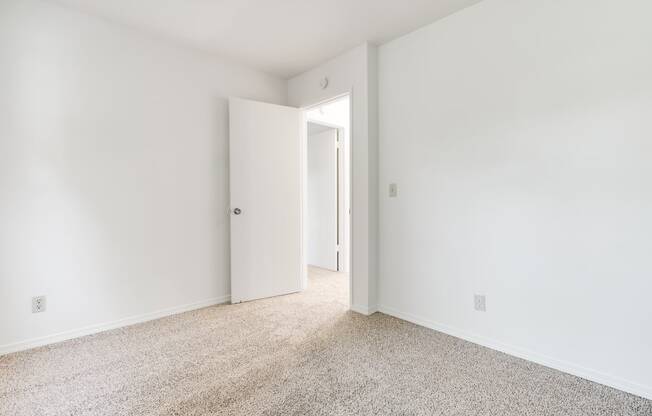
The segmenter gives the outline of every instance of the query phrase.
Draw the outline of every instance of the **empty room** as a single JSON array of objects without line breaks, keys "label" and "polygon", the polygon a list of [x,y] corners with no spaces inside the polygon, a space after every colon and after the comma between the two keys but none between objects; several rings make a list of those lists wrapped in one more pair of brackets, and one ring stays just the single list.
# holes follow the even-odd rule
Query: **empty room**
[{"label": "empty room", "polygon": [[276,0],[0,0],[0,416],[284,415],[475,415],[652,416],[652,3],[648,0]]}]

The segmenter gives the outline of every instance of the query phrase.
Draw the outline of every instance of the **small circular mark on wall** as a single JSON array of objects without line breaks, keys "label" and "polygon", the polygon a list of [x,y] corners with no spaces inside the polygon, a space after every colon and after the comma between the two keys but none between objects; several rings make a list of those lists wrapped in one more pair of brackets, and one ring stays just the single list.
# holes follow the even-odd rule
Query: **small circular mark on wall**
[{"label": "small circular mark on wall", "polygon": [[321,89],[326,89],[329,83],[329,81],[327,77],[325,77],[320,80],[320,85]]}]

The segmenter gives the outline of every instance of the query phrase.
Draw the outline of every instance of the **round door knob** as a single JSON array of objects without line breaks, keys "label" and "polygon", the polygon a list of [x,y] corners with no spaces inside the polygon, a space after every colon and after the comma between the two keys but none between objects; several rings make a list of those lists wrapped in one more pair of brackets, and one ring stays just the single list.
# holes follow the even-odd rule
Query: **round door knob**
[{"label": "round door knob", "polygon": [[234,214],[236,215],[240,215],[242,211],[241,210],[240,208],[235,208],[233,211]]}]

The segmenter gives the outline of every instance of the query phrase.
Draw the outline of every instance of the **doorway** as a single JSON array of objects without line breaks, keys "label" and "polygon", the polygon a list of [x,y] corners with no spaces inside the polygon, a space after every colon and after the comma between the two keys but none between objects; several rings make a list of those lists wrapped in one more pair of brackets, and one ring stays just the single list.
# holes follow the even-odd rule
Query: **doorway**
[{"label": "doorway", "polygon": [[314,278],[340,279],[348,288],[349,305],[351,300],[350,267],[350,190],[350,95],[343,95],[304,109],[306,138],[305,143],[305,159],[304,242],[304,259],[308,275],[307,284]]},{"label": "doorway", "polygon": [[[231,303],[237,303],[295,293],[308,288],[311,279],[318,284],[311,285],[313,295],[321,287],[336,288],[329,293],[339,293],[337,300],[351,307],[352,302],[351,249],[351,156],[351,116],[350,97],[346,95],[303,109],[254,101],[233,97],[229,99],[229,139],[230,183]],[[311,133],[329,138],[322,147],[328,152],[324,160],[329,171],[322,182],[328,194],[324,197],[315,197],[311,203],[317,231],[309,231],[308,147],[309,127]],[[309,254],[311,248],[318,250],[320,245],[327,247],[321,260]],[[317,190],[316,185],[311,185],[311,190]],[[309,267],[310,262],[317,264]]]}]

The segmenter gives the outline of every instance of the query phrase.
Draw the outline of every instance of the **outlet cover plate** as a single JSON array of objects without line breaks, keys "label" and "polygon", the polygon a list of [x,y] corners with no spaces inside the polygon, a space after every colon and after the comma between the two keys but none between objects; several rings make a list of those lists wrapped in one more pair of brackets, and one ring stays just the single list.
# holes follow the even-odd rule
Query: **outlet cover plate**
[{"label": "outlet cover plate", "polygon": [[32,297],[32,313],[40,313],[45,311],[46,309],[46,298],[47,297],[43,296]]},{"label": "outlet cover plate", "polygon": [[474,309],[477,311],[486,312],[486,296],[484,295],[475,294],[474,297]]}]

